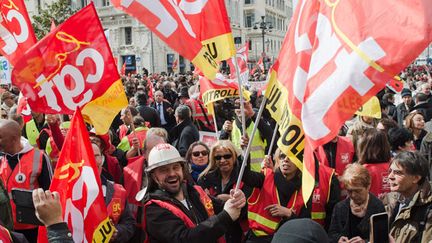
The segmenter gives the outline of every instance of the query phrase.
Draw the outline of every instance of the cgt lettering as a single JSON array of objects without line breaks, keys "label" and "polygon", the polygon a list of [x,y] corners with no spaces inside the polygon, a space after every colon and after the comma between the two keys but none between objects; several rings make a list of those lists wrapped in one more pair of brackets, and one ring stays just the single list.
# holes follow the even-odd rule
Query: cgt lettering
[{"label": "cgt lettering", "polygon": [[[17,49],[19,44],[25,43],[29,37],[29,31],[27,23],[25,18],[20,12],[15,9],[10,9],[5,15],[1,17],[0,32],[1,33],[0,38],[4,41],[4,45],[1,49],[7,54],[5,55],[10,55],[14,53]],[[17,21],[15,25],[19,25],[20,33],[13,32],[11,33],[5,26],[12,24],[13,21]]]},{"label": "cgt lettering", "polygon": [[[38,83],[43,82],[40,87],[40,91],[38,92],[38,96],[45,99],[49,107],[54,110],[59,111],[61,110],[57,98],[53,89],[54,85],[55,85],[61,96],[64,104],[69,110],[75,110],[77,106],[82,106],[92,100],[93,96],[93,90],[86,88],[86,83],[93,84],[98,83],[102,78],[105,69],[103,56],[96,50],[92,48],[87,48],[80,51],[76,58],[75,65],[66,64],[51,80],[46,80],[44,74],[41,74],[36,80]],[[84,60],[89,59],[95,64],[95,70],[93,74],[89,74],[85,77],[77,67],[84,67]],[[66,85],[65,80],[68,76],[71,82],[74,82],[70,85]],[[82,95],[81,100],[77,101],[75,100]]]}]

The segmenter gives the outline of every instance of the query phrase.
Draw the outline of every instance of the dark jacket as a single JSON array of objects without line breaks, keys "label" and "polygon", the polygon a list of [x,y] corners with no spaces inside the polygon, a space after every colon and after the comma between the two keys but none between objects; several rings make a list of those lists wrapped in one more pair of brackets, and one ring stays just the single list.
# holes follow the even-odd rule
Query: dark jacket
[{"label": "dark jacket", "polygon": [[[161,123],[161,127],[165,128],[169,133],[169,129],[171,129],[174,125],[175,127],[175,122],[174,111],[173,113],[169,113],[167,110],[168,108],[172,108],[172,105],[168,102],[164,101],[162,102],[162,106],[161,108],[164,114],[164,117],[167,123],[168,124],[162,125],[162,121],[160,121]],[[156,102],[153,102],[151,105],[152,109],[153,107],[158,113],[158,107]],[[158,115],[160,119],[159,112],[158,114]]]},{"label": "dark jacket", "polygon": [[[335,242],[337,243],[340,237],[345,236],[350,239],[356,235],[352,235],[353,230],[350,227],[350,199],[348,198],[336,204],[334,208],[330,226],[328,233],[331,240],[331,242]],[[369,224],[369,219],[373,214],[385,212],[384,204],[376,197],[373,194],[369,193],[369,201],[365,215],[355,229],[361,232],[360,237],[367,241],[369,238],[370,227]]]},{"label": "dark jacket", "polygon": [[170,143],[179,151],[180,155],[184,157],[190,145],[194,142],[199,141],[199,132],[197,128],[195,126],[190,119],[187,119],[180,123],[172,129],[171,130],[169,134],[170,139]]},{"label": "dark jacket", "polygon": [[3,182],[4,181],[0,180],[0,222],[2,222],[2,225],[9,230],[13,230],[13,221],[9,195],[8,192],[4,186]]},{"label": "dark jacket", "polygon": [[151,127],[160,127],[161,124],[159,115],[156,109],[155,108],[143,105],[140,105],[136,107],[141,117],[147,122],[149,122]]},{"label": "dark jacket", "polygon": [[[222,177],[219,170],[212,171],[198,179],[198,183],[203,189],[207,189],[210,193],[210,195],[215,196],[222,194],[230,194],[230,190],[235,188],[235,184],[237,180],[238,176],[238,166],[235,166],[228,182],[222,191]],[[240,220],[247,220],[247,208],[245,205],[242,210],[239,220],[235,221],[232,227],[230,227],[228,231],[225,235],[226,243],[234,243],[241,242],[242,236],[242,229],[240,225]],[[240,189],[245,193],[246,199],[250,196],[252,189],[248,186],[244,186]]]},{"label": "dark jacket", "polygon": [[428,102],[423,102],[425,103],[421,103],[414,106],[411,110],[412,111],[416,110],[420,112],[424,115],[424,119],[426,123],[432,119],[432,104]]},{"label": "dark jacket", "polygon": [[[399,123],[397,124],[401,127],[403,127],[405,117],[409,114],[410,110],[406,108],[405,104],[403,102],[396,107],[396,113],[394,119]],[[409,108],[413,107],[411,106],[407,107]]]},{"label": "dark jacket", "polygon": [[167,209],[161,207],[154,203],[148,206],[145,212],[145,221],[147,234],[149,241],[153,243],[158,242],[166,242],[209,243],[216,242],[218,238],[222,237],[232,225],[233,221],[227,212],[223,210],[223,203],[219,200],[212,198],[215,212],[214,216],[208,217],[206,210],[200,200],[198,192],[190,185],[183,184],[183,189],[185,193],[186,200],[189,205],[190,210],[185,207],[182,203],[174,198],[166,192],[158,189],[152,192],[150,192],[145,202],[151,199],[155,199],[167,202],[178,208],[185,213],[192,222],[197,226],[193,228],[188,228],[182,220]]},{"label": "dark jacket", "polygon": [[71,232],[68,228],[67,224],[64,222],[56,224],[47,227],[47,232],[48,242],[51,243],[74,243]]}]

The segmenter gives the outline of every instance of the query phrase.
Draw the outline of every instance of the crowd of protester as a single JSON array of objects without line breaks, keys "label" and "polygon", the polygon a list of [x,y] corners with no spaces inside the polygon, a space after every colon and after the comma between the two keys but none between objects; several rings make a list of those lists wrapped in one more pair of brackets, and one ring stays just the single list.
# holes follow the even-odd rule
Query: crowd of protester
[{"label": "crowd of protester", "polygon": [[[122,202],[119,214],[109,214],[116,229],[111,242],[304,242],[369,242],[371,234],[370,217],[375,214],[387,212],[390,242],[432,242],[432,193],[430,183],[432,148],[432,103],[430,66],[412,64],[399,75],[405,81],[403,90],[398,93],[387,87],[378,94],[382,112],[382,119],[365,116],[355,116],[341,127],[338,136],[315,151],[316,181],[311,197],[305,203],[302,193],[302,171],[278,146],[270,147],[276,121],[265,111],[258,124],[257,134],[251,139],[242,133],[241,117],[245,117],[247,134],[251,134],[262,97],[258,90],[252,90],[251,99],[244,102],[244,114],[240,110],[240,99],[227,99],[215,103],[215,115],[210,114],[200,99],[198,77],[191,73],[180,75],[150,74],[146,71],[122,77],[129,104],[114,120],[108,133],[100,136],[89,126],[90,139],[101,179],[106,206],[109,210],[113,201],[118,199]],[[32,189],[37,218],[47,227],[49,242],[73,242],[71,234],[62,218],[58,193],[49,191],[52,174],[62,149],[73,149],[62,146],[70,124],[68,115],[43,114],[32,112],[31,120],[26,122],[21,114],[17,114],[18,90],[14,87],[4,87],[1,91],[0,149],[0,240],[7,235],[11,242],[37,242],[38,226],[18,222],[14,202],[11,197],[11,188]],[[242,161],[242,152],[248,143],[252,143],[249,159],[240,185],[236,185]],[[208,144],[200,141],[200,131],[219,131],[218,141]],[[250,82],[263,80],[264,76],[259,73],[252,76]]]}]

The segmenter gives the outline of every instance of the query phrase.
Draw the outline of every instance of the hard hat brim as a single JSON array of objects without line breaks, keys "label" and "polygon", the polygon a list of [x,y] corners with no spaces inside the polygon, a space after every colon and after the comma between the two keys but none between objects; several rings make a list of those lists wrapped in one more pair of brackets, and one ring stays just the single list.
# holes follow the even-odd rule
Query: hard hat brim
[{"label": "hard hat brim", "polygon": [[156,168],[170,164],[175,163],[184,163],[187,161],[182,157],[177,157],[179,158],[175,158],[167,160],[162,161],[154,164],[146,168],[145,172],[150,172]]}]

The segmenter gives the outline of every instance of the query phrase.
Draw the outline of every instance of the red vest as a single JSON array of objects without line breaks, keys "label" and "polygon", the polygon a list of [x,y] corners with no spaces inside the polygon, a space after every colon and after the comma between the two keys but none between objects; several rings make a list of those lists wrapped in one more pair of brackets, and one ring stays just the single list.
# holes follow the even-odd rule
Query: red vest
[{"label": "red vest", "polygon": [[[20,166],[18,163],[12,171],[8,163],[5,159],[5,157],[1,158],[0,163],[0,175],[6,188],[9,194],[13,188],[18,188],[31,190],[39,188],[38,179],[42,169],[43,157],[43,152],[37,149],[32,149],[23,155],[20,159]],[[14,222],[14,229],[17,230],[32,229],[38,227],[34,225],[25,224],[21,224],[16,221],[16,207],[11,196],[10,198],[12,211]],[[19,169],[24,176],[23,177],[24,181],[20,183],[17,180],[19,176]]]},{"label": "red vest", "polygon": [[119,131],[119,138],[120,140],[127,135],[128,131],[129,131],[128,127],[124,124],[122,124],[121,126],[120,124]]},{"label": "red vest", "polygon": [[322,165],[320,165],[318,169],[319,171],[319,183],[314,189],[312,196],[312,203],[311,218],[315,221],[325,227],[326,211],[326,205],[329,199],[330,193],[330,189],[331,179],[335,171],[335,170],[329,167]]},{"label": "red vest", "polygon": [[[51,161],[52,162],[56,162],[58,159],[60,150],[58,148],[54,140],[52,133],[50,129],[44,128],[39,134],[38,138],[37,139],[37,143],[39,148],[41,147],[40,144],[40,134],[41,136],[42,132],[46,132],[48,135],[50,139],[49,140],[51,148],[51,152],[48,154],[46,154],[50,157]],[[55,164],[53,164],[53,168],[55,168]],[[48,152],[46,151],[45,151],[46,153]],[[48,146],[47,144],[46,146]]]},{"label": "red vest", "polygon": [[114,193],[111,200],[107,206],[108,215],[115,225],[117,225],[125,208],[126,204],[126,190],[120,184],[114,183]]},{"label": "red vest", "polygon": [[148,129],[144,129],[146,130],[137,131],[133,132],[127,136],[129,143],[130,147],[132,147],[132,139],[136,136],[138,139],[140,143],[140,148],[144,147],[143,146],[143,143],[146,137],[146,132],[147,134]]},{"label": "red vest", "polygon": [[[176,206],[165,201],[158,200],[154,199],[149,200],[144,206],[144,216],[143,225],[144,233],[145,231],[147,236],[148,236],[146,229],[146,219],[145,217],[146,213],[146,209],[150,204],[154,203],[161,207],[166,209],[182,220],[185,224],[187,228],[192,228],[196,227],[195,223],[193,223],[191,219],[181,210]],[[203,204],[206,210],[208,217],[210,217],[214,215],[214,210],[213,205],[211,200],[204,190],[199,186],[195,185],[194,187],[197,192],[198,192],[201,203]],[[222,237],[218,239],[218,243],[224,243],[225,241],[223,237]],[[145,242],[149,242],[149,238],[150,237],[146,237]]]},{"label": "red vest", "polygon": [[381,198],[390,191],[390,186],[388,181],[388,177],[389,173],[388,171],[390,164],[388,163],[381,163],[377,164],[363,164],[363,165],[369,172],[371,176],[371,185],[370,192],[376,196],[376,197]]},{"label": "red vest", "polygon": [[0,225],[0,242],[3,243],[11,243],[13,242],[10,234],[8,230],[4,227]]},{"label": "red vest", "polygon": [[[215,130],[213,116],[209,114],[207,110],[201,102],[195,99],[189,99],[184,103],[190,107],[192,115],[193,120],[200,120],[203,125],[208,129],[213,131]],[[207,120],[206,118],[207,115]]]},{"label": "red vest", "polygon": [[[337,147],[336,149],[335,168],[334,168],[337,174],[337,175],[341,176],[343,173],[345,169],[348,164],[352,163],[353,157],[355,152],[354,147],[352,142],[348,137],[338,136]],[[317,156],[320,162],[321,163],[329,167],[330,167],[330,165],[325,152],[323,146],[319,146],[317,149]]]},{"label": "red vest", "polygon": [[[274,173],[271,169],[265,168],[263,172],[265,176],[264,182],[261,189],[257,188],[254,188],[251,195],[248,199],[248,218],[249,226],[253,233],[257,236],[273,235],[275,232],[281,220],[281,217],[274,217],[266,210],[264,208],[269,205],[274,204],[280,204],[277,189],[274,182]],[[301,193],[301,190],[295,192],[291,198],[287,206],[288,208],[293,209],[294,213],[298,214],[303,206],[304,205],[303,200]]]}]

